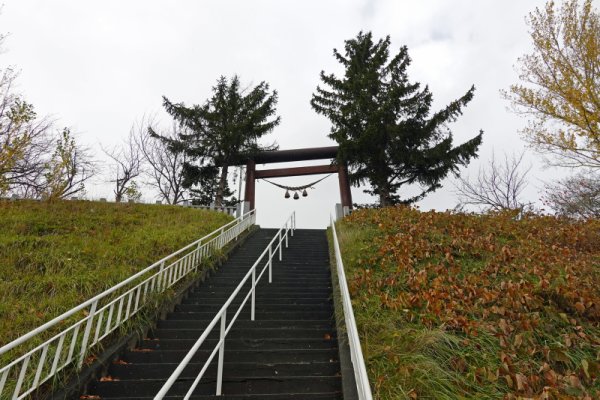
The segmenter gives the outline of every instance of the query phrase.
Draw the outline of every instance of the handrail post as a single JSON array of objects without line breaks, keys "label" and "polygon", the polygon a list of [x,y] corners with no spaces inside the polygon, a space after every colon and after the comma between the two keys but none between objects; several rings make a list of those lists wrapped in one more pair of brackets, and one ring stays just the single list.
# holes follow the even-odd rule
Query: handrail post
[{"label": "handrail post", "polygon": [[219,250],[220,248],[224,247],[223,234],[225,230],[225,226],[224,225],[221,229],[221,230],[218,237],[219,247],[218,245]]},{"label": "handrail post", "polygon": [[283,233],[280,229],[279,234],[278,242],[279,240],[279,261],[282,261],[282,243]]},{"label": "handrail post", "polygon": [[288,230],[286,225],[285,240],[285,247],[288,248]]},{"label": "handrail post", "polygon": [[158,276],[158,284],[157,288],[158,288],[157,292],[163,292],[166,285],[166,279],[164,271],[165,267],[165,261],[162,261],[160,265]]},{"label": "handrail post", "polygon": [[97,308],[98,300],[93,302],[89,312],[88,319],[85,330],[83,338],[81,345],[81,350],[78,364],[78,368],[81,368],[83,364],[87,348],[87,345],[89,338],[90,333]]},{"label": "handrail post", "polygon": [[197,270],[201,264],[202,260],[202,251],[201,251],[203,244],[200,242],[199,242],[196,249],[195,266],[195,270]]},{"label": "handrail post", "polygon": [[256,268],[254,268],[252,272],[252,282],[251,309],[251,321],[255,321],[255,296],[256,276]]},{"label": "handrail post", "polygon": [[218,363],[217,380],[216,395],[219,396],[222,394],[223,366],[224,360],[225,331],[226,329],[226,318],[227,308],[225,308],[221,317],[220,331],[219,354]]},{"label": "handrail post", "polygon": [[269,279],[269,283],[272,283],[272,261],[273,257],[272,246],[272,241],[269,245],[269,258],[268,265]]}]

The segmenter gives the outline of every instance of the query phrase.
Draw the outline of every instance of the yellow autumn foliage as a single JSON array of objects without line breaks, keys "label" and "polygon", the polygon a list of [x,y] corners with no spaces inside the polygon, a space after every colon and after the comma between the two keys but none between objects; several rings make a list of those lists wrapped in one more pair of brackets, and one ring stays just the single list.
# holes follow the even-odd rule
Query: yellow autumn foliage
[{"label": "yellow autumn foliage", "polygon": [[586,0],[580,5],[578,0],[566,0],[559,9],[552,0],[542,9],[538,8],[527,17],[534,51],[518,59],[520,84],[512,85],[509,90],[503,92],[504,97],[510,100],[516,111],[530,116],[531,120],[523,132],[526,140],[539,150],[556,157],[551,162],[556,165],[600,168],[600,17],[591,0]]}]

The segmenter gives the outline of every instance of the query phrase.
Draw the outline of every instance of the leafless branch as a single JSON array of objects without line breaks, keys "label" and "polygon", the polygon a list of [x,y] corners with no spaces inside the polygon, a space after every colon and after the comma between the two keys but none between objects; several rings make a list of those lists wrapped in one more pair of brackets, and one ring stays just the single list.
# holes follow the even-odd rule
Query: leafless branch
[{"label": "leafless branch", "polygon": [[115,184],[114,189],[115,201],[120,202],[123,200],[129,184],[142,173],[142,155],[140,149],[137,144],[135,138],[136,128],[134,124],[130,130],[129,135],[121,147],[115,147],[111,150],[102,148],[103,152],[112,160],[112,170],[111,174],[114,178],[109,181]]},{"label": "leafless branch", "polygon": [[543,202],[561,216],[579,219],[600,218],[600,174],[592,170],[589,172],[581,172],[574,176],[563,179],[551,184],[547,184],[543,198]]},{"label": "leafless branch", "polygon": [[13,93],[13,83],[17,75],[11,68],[2,71],[0,75],[0,193],[16,194],[20,196],[29,198],[36,197],[43,185],[43,179],[46,164],[53,151],[54,138],[51,132],[53,123],[49,118],[38,118],[32,106]]},{"label": "leafless branch", "polygon": [[524,151],[519,155],[514,155],[509,156],[505,154],[502,162],[497,162],[495,156],[493,156],[488,166],[479,170],[477,177],[473,180],[461,177],[455,187],[460,199],[460,205],[475,205],[494,210],[518,209],[522,209],[528,205],[528,203],[522,202],[521,195],[527,184],[526,177],[532,167],[523,168]]},{"label": "leafless branch", "polygon": [[152,119],[145,124],[143,119],[138,126],[135,140],[145,162],[150,167],[145,170],[145,174],[148,179],[147,183],[158,190],[159,198],[169,204],[178,204],[185,200],[186,191],[183,186],[183,175],[182,171],[184,163],[189,160],[185,153],[172,151],[165,141],[151,135],[150,132],[156,133],[163,138],[174,139],[178,139],[178,127],[174,122],[171,129],[158,132]]}]

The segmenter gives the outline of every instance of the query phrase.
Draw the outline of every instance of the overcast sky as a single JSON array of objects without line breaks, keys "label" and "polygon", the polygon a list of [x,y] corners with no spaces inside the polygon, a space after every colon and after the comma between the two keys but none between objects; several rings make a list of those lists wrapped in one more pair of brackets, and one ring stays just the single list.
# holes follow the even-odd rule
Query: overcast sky
[{"label": "overcast sky", "polygon": [[[479,159],[471,163],[465,174],[473,175],[490,160],[492,153],[519,152],[526,148],[518,132],[527,121],[507,110],[508,103],[500,97],[499,91],[518,81],[513,67],[518,57],[531,49],[524,16],[544,1],[459,0],[413,1],[404,0],[272,1],[80,1],[5,0],[0,20],[0,32],[9,33],[0,56],[0,67],[11,65],[21,70],[17,88],[41,115],[50,115],[57,120],[57,126],[70,126],[82,141],[99,152],[99,145],[116,145],[126,136],[133,122],[145,115],[156,113],[167,124],[168,118],[160,106],[163,94],[174,102],[203,103],[211,94],[210,90],[219,76],[238,74],[245,85],[267,81],[279,94],[278,111],[283,120],[268,139],[277,141],[281,149],[335,145],[327,136],[330,121],[312,111],[309,101],[319,81],[319,71],[342,72],[331,54],[334,48],[343,49],[344,40],[352,38],[360,31],[372,31],[376,39],[390,34],[393,52],[407,44],[412,61],[409,71],[410,80],[430,85],[436,110],[462,95],[474,84],[478,91],[458,122],[452,125],[456,144],[470,139],[481,129],[485,131]],[[337,176],[331,176],[311,190],[308,198],[297,201],[284,199],[282,190],[261,181],[257,182],[257,207],[260,225],[278,227],[295,208],[300,227],[324,227],[339,197]],[[529,201],[538,201],[542,182],[565,171],[543,169],[540,157],[528,150],[526,162],[534,166],[525,196]],[[449,178],[444,187],[419,203],[420,208],[444,210],[456,206],[457,199]],[[89,198],[111,197],[111,190],[102,177],[88,187]],[[301,185],[319,177],[280,178],[282,184]],[[353,188],[353,200],[358,203],[371,201],[359,188]],[[146,192],[145,199],[153,202],[152,193]]]}]

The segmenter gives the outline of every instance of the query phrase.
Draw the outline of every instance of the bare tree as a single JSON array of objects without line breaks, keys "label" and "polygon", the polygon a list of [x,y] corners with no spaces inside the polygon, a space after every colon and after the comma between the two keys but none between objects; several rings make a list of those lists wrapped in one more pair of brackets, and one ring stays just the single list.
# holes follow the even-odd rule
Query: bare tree
[{"label": "bare tree", "polygon": [[0,78],[0,194],[12,193],[24,197],[35,197],[41,187],[46,163],[50,154],[52,154],[53,140],[51,132],[52,122],[47,118],[38,118],[32,105],[23,100],[20,96],[13,93],[12,87],[17,74],[9,68],[2,71]]},{"label": "bare tree", "polygon": [[30,132],[31,133],[28,145],[23,148],[20,156],[14,159],[12,164],[9,169],[4,171],[4,180],[6,192],[10,194],[15,194],[22,198],[37,198],[44,187],[44,177],[49,159],[54,150],[55,139],[51,133],[51,123],[45,120],[41,121],[36,121]]},{"label": "bare tree", "polygon": [[[38,118],[33,107],[14,92],[13,85],[18,73],[11,67],[0,70],[0,195],[15,194],[33,197],[36,192],[36,187],[43,175],[44,166],[51,148],[52,142],[50,133],[51,123],[47,118]],[[0,48],[6,36],[0,33]]]},{"label": "bare tree", "polygon": [[114,188],[115,202],[121,202],[126,194],[133,180],[141,174],[142,170],[142,155],[135,138],[135,124],[131,129],[128,137],[121,148],[116,147],[111,150],[102,149],[105,154],[112,160],[111,170],[111,175],[115,178],[109,181],[115,184]]},{"label": "bare tree", "polygon": [[[6,68],[0,71],[0,195],[13,194],[23,198],[61,198],[81,192],[84,188],[84,184],[93,174],[93,166],[87,150],[76,144],[69,130],[65,128],[58,136],[53,128],[53,122],[48,118],[39,118],[31,104],[13,91],[13,84],[18,75],[12,68]],[[0,35],[0,46],[5,36]]]},{"label": "bare tree", "polygon": [[600,218],[600,175],[596,172],[592,171],[588,173],[582,172],[574,176],[562,179],[557,182],[547,185],[543,199],[544,204],[548,206],[555,211],[557,215],[579,219]]},{"label": "bare tree", "polygon": [[48,200],[64,198],[78,194],[85,190],[85,182],[94,175],[95,169],[88,152],[86,148],[76,144],[75,139],[68,128],[64,128],[60,136],[56,141],[54,153],[48,163],[46,163],[43,183],[38,196]]},{"label": "bare tree", "polygon": [[157,137],[158,135],[169,140],[177,140],[179,137],[176,123],[169,131],[162,131],[157,133],[152,120],[148,121],[147,128],[143,120],[138,126],[137,133],[135,139],[144,161],[150,167],[145,170],[145,174],[148,179],[147,183],[158,191],[160,199],[164,201],[168,204],[178,204],[185,200],[186,190],[183,186],[184,177],[183,172],[183,166],[185,162],[189,160],[187,155],[183,152],[176,151],[170,148],[168,142]]},{"label": "bare tree", "polygon": [[464,178],[460,177],[458,183],[455,188],[459,196],[461,206],[470,205],[481,206],[493,210],[522,209],[530,205],[521,199],[521,195],[527,184],[526,177],[532,167],[523,168],[524,151],[521,154],[508,156],[505,153],[503,162],[497,162],[494,154],[487,168],[480,168],[476,179],[472,180],[468,177]]}]

